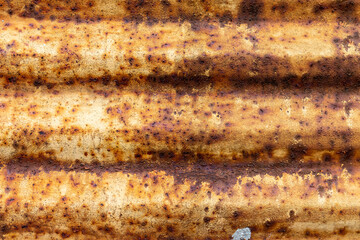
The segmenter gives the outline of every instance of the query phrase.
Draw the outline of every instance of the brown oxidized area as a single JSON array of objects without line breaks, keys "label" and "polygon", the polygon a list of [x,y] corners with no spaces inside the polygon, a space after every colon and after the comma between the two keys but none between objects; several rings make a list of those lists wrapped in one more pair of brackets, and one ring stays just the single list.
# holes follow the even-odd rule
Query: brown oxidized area
[{"label": "brown oxidized area", "polygon": [[275,0],[190,1],[186,0],[88,1],[8,0],[0,3],[0,236],[5,239],[231,239],[237,229],[250,228],[252,239],[358,239],[360,234],[360,190],[360,94],[360,38],[359,33],[360,1],[330,0],[313,1]]}]

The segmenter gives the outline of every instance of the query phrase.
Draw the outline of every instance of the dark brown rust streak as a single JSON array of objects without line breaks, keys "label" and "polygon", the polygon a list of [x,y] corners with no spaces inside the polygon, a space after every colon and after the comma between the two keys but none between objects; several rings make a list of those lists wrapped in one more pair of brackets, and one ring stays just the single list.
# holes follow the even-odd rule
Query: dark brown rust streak
[{"label": "dark brown rust streak", "polygon": [[[171,159],[167,161],[157,162],[141,161],[135,162],[120,162],[113,164],[103,164],[97,161],[90,163],[82,163],[78,161],[74,163],[62,163],[54,159],[42,157],[18,157],[2,166],[6,169],[8,174],[36,175],[43,171],[47,173],[54,171],[77,172],[88,172],[99,175],[106,173],[120,172],[134,174],[140,177],[146,177],[150,171],[163,171],[168,175],[173,176],[176,183],[182,183],[186,180],[196,182],[196,185],[206,182],[210,183],[211,187],[218,191],[226,191],[238,182],[238,177],[251,177],[257,175],[267,175],[280,177],[284,174],[297,174],[300,176],[311,173],[316,174],[321,173],[325,174],[340,175],[344,168],[338,163],[328,161],[320,162],[308,162],[304,163],[299,161],[282,162],[278,163],[262,163],[258,162],[246,163],[207,163],[203,160],[199,159],[195,162],[189,163],[190,158],[183,161],[175,162]],[[345,152],[344,157],[350,159],[346,166],[350,166],[354,160],[350,160],[352,156],[347,156]]]},{"label": "dark brown rust streak", "polygon": [[[254,65],[249,67],[250,61],[231,58],[227,59],[226,57],[220,61],[216,61],[211,58],[191,62],[194,70],[185,69],[180,73],[176,73],[164,75],[158,74],[151,74],[146,76],[136,77],[128,75],[113,76],[108,74],[98,77],[77,78],[77,77],[62,79],[56,82],[43,78],[25,74],[23,75],[4,74],[0,75],[4,79],[3,84],[7,87],[14,85],[22,85],[25,83],[36,87],[45,86],[50,89],[57,85],[63,86],[82,85],[80,86],[93,85],[100,85],[122,89],[125,88],[132,88],[139,89],[139,85],[145,89],[150,89],[154,88],[157,92],[162,87],[172,87],[181,92],[191,92],[192,88],[200,89],[209,85],[216,89],[225,91],[246,89],[253,87],[270,92],[281,89],[300,90],[307,92],[315,90],[321,90],[325,88],[331,88],[339,91],[343,90],[347,92],[360,89],[360,71],[353,67],[359,65],[360,61],[360,57],[355,56],[347,57],[325,58],[315,62],[309,62],[309,70],[306,74],[300,75],[293,72],[287,60],[269,55],[261,57],[253,56],[256,61],[252,63]],[[209,76],[202,75],[195,69],[203,69],[202,64],[206,64],[205,68],[211,68]],[[257,77],[250,77],[248,72],[244,70],[244,65],[258,73]],[[274,68],[278,69],[278,73],[274,73]]]},{"label": "dark brown rust streak", "polygon": [[[270,1],[258,0],[239,0],[234,3],[221,3],[197,0],[193,1],[189,5],[187,2],[163,0],[164,1],[146,1],[142,0],[124,1],[109,1],[108,6],[104,6],[102,2],[97,0],[83,1],[74,0],[70,3],[67,1],[53,1],[47,0],[43,1],[31,0],[18,2],[10,0],[6,0],[7,4],[0,5],[0,13],[10,16],[18,16],[24,18],[33,18],[37,20],[49,19],[53,21],[74,21],[78,23],[91,23],[104,20],[121,20],[127,22],[139,23],[144,22],[150,25],[162,22],[179,22],[190,21],[196,30],[199,20],[215,21],[225,24],[229,22],[246,23],[253,24],[259,21],[291,21],[296,20],[300,21],[321,20],[328,16],[339,21],[346,21],[357,22],[358,18],[356,9],[358,5],[358,1],[350,0],[329,0],[318,3],[315,1],[275,1],[272,5]],[[228,11],[233,8],[236,11]]]}]

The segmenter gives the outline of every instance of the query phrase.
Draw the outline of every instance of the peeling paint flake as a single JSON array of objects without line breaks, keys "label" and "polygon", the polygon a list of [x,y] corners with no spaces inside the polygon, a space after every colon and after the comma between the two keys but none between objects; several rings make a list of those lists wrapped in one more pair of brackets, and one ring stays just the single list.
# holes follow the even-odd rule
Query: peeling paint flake
[{"label": "peeling paint flake", "polygon": [[247,228],[237,229],[237,231],[231,236],[233,237],[232,240],[249,240],[251,237],[251,232],[250,228],[246,227]]}]

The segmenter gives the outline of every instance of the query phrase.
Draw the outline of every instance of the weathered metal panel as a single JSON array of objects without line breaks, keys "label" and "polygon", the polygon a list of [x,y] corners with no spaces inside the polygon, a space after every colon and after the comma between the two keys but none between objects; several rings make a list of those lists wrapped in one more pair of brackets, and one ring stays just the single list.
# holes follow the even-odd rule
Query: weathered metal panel
[{"label": "weathered metal panel", "polygon": [[[167,166],[173,174],[162,171],[143,171],[139,169],[111,172],[105,171],[97,175],[90,169],[67,171],[42,171],[35,174],[27,173],[16,173],[18,169],[2,170],[1,188],[5,190],[0,201],[3,210],[2,219],[4,226],[2,230],[6,238],[27,236],[31,237],[49,235],[59,238],[80,237],[131,239],[227,239],[240,227],[250,227],[253,239],[299,239],[303,238],[316,239],[320,238],[333,239],[344,238],[355,239],[358,235],[359,207],[358,203],[359,173],[347,174],[339,168],[331,167],[332,173],[321,173],[305,175],[290,173],[283,169],[280,177],[274,176],[264,170],[252,177],[247,176],[245,171],[239,175],[231,173],[232,169],[218,168],[210,171],[205,167],[175,171],[176,167]],[[232,171],[239,173],[237,168]]]},{"label": "weathered metal panel", "polygon": [[228,90],[238,90],[248,86],[268,87],[280,86],[284,88],[294,87],[298,88],[323,87],[357,87],[356,80],[360,74],[359,69],[352,67],[359,62],[358,42],[359,34],[357,24],[350,23],[345,25],[334,22],[327,23],[261,22],[255,25],[230,23],[224,26],[218,23],[202,21],[198,29],[193,30],[189,22],[163,23],[149,26],[144,23],[125,23],[121,21],[103,21],[89,24],[72,22],[55,22],[48,20],[37,21],[32,19],[13,17],[0,22],[2,37],[0,44],[2,82],[12,84],[30,83],[36,86],[46,85],[50,87],[60,83],[69,85],[101,82],[105,85],[114,85],[120,88],[163,90],[180,89],[191,91],[195,89],[199,91],[209,85],[215,89]]},{"label": "weathered metal panel", "polygon": [[98,162],[102,164],[115,164],[123,162],[181,162],[185,159],[189,162],[203,161],[207,163],[252,163],[257,162],[262,164],[275,163],[302,164],[308,163],[325,164],[336,161],[345,164],[349,157],[356,159],[359,147],[360,124],[357,120],[360,116],[359,101],[356,92],[341,95],[336,91],[301,93],[266,93],[250,91],[246,92],[216,92],[212,90],[199,94],[179,94],[174,91],[162,92],[141,92],[126,90],[118,90],[108,86],[100,87],[95,85],[92,90],[89,86],[67,87],[10,88],[0,94],[0,150],[0,155],[4,163],[20,157],[50,158],[63,163],[73,163],[79,161],[85,163]]},{"label": "weathered metal panel", "polygon": [[0,236],[5,239],[230,239],[238,229],[250,230],[252,239],[358,239],[360,231],[359,178],[360,140],[359,76],[359,1],[338,0],[306,1],[235,0],[231,1],[183,1],[179,0],[143,1],[91,0],[87,1],[7,0],[0,3]]}]

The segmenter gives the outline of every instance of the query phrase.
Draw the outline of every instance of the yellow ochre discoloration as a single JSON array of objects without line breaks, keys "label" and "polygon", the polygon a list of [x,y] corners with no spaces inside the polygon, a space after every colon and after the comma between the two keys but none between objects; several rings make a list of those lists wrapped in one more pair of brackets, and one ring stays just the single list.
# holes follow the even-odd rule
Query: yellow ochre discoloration
[{"label": "yellow ochre discoloration", "polygon": [[356,92],[341,96],[331,91],[322,94],[314,92],[310,94],[290,94],[286,95],[239,92],[218,93],[213,91],[195,95],[188,94],[180,95],[174,91],[164,92],[145,92],[141,93],[128,90],[117,91],[108,86],[98,91],[83,87],[72,88],[68,87],[40,88],[29,87],[21,90],[8,89],[0,95],[1,110],[0,121],[0,157],[3,164],[19,156],[44,155],[62,162],[74,162],[79,160],[85,162],[99,161],[103,163],[113,163],[125,161],[137,162],[145,160],[151,162],[156,161],[164,153],[163,160],[180,159],[187,155],[190,161],[204,158],[204,162],[226,162],[230,163],[259,162],[290,162],[294,161],[313,162],[330,162],[343,157],[343,152],[351,151],[350,156],[355,159],[359,148],[360,125],[356,119],[360,118],[359,100]]}]

